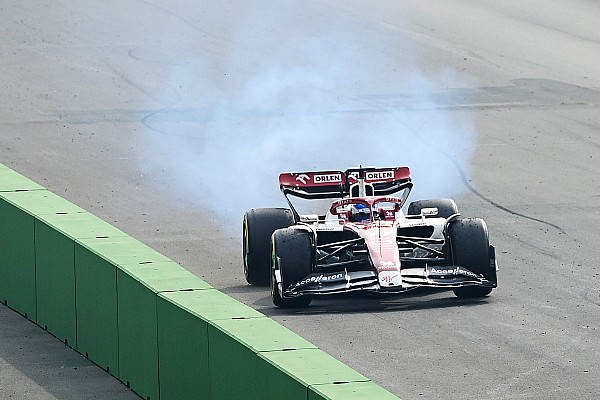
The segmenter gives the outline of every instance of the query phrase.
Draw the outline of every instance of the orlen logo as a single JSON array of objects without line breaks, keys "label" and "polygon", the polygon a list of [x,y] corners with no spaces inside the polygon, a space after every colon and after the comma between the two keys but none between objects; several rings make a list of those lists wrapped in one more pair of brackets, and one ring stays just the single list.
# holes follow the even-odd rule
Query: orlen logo
[{"label": "orlen logo", "polygon": [[302,182],[302,184],[306,184],[308,180],[309,182],[310,180],[310,176],[306,175],[307,174],[302,174],[298,176],[297,175],[296,180]]},{"label": "orlen logo", "polygon": [[367,172],[366,175],[366,179],[370,181],[380,181],[384,180],[393,179],[394,177],[394,171],[390,170],[386,170],[388,171],[379,171]]},{"label": "orlen logo", "polygon": [[325,174],[323,175],[314,175],[314,183],[319,183],[342,182],[341,174]]}]

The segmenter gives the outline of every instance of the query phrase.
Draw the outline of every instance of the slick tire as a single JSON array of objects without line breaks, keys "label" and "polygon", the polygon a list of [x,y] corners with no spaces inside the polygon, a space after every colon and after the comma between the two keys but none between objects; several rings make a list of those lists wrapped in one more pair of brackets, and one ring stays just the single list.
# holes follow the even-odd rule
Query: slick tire
[{"label": "slick tire", "polygon": [[[448,228],[448,234],[450,245],[450,250],[452,261],[455,265],[460,265],[477,274],[481,274],[488,280],[495,283],[497,282],[496,272],[495,268],[490,261],[490,252],[489,237],[487,227],[484,221],[479,218],[468,218],[456,220],[451,222]],[[479,286],[467,286],[453,289],[455,295],[460,298],[478,298],[487,296],[492,290],[492,288]]]},{"label": "slick tire", "polygon": [[[285,228],[274,232],[272,239],[271,276],[271,293],[273,302],[277,307],[284,308],[294,308],[305,307],[309,305],[312,299],[310,296],[305,295],[300,297],[286,298],[282,297],[281,292],[291,285],[296,283],[311,273],[315,257],[315,253],[312,241],[312,234],[304,229],[300,229],[296,227]],[[279,287],[276,278],[276,273],[279,273],[281,280],[281,287]]]},{"label": "slick tire", "polygon": [[243,260],[244,274],[247,282],[252,285],[265,286],[269,286],[270,276],[270,246],[271,236],[275,230],[282,228],[287,228],[295,223],[293,215],[289,209],[277,208],[261,208],[257,209],[252,209],[245,213],[243,223]]},{"label": "slick tire", "polygon": [[450,199],[428,199],[426,200],[420,200],[412,202],[409,205],[407,212],[408,215],[417,215],[421,214],[421,210],[425,208],[437,208],[438,212],[437,217],[447,218],[455,214],[459,213],[458,207],[454,200]]}]

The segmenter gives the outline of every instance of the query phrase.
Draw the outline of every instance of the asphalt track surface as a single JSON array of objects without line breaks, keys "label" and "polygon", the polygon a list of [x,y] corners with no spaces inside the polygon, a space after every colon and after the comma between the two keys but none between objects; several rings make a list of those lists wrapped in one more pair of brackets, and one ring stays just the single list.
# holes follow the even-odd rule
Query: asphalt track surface
[{"label": "asphalt track surface", "polygon": [[[529,1],[334,1],[291,3],[282,2],[110,1],[1,1],[0,6],[0,161],[99,216],[160,251],[230,295],[268,315],[404,399],[591,399],[600,397],[600,277],[598,237],[600,222],[600,75],[600,3],[585,0]],[[211,61],[211,70],[198,72],[241,81],[261,66],[261,54],[287,37],[307,29],[315,36],[333,22],[364,34],[364,57],[377,57],[396,67],[404,45],[419,49],[419,62],[410,66],[427,76],[453,70],[452,86],[437,79],[427,91],[435,101],[427,115],[443,114],[472,123],[477,138],[469,169],[453,168],[462,188],[455,197],[465,215],[484,217],[498,251],[499,287],[490,297],[479,301],[460,301],[448,293],[423,293],[391,299],[318,299],[305,311],[284,311],[273,308],[266,290],[247,286],[242,276],[239,224],[234,232],[217,227],[218,218],[207,208],[176,191],[169,174],[146,175],[139,163],[145,156],[137,133],[146,130],[150,117],[169,108],[160,93],[178,94],[163,74],[162,55],[175,46],[184,60],[191,48]],[[31,323],[0,306],[0,397],[18,399],[136,398],[131,391]],[[371,81],[370,89],[351,94],[370,99],[358,113],[366,117],[379,111],[409,108],[406,94],[388,91],[389,70],[383,67]],[[234,33],[257,10],[268,10],[268,20],[285,19],[286,23],[266,37],[239,36]],[[227,47],[244,47],[248,63],[236,69],[227,61]],[[210,106],[210,98],[200,105],[180,95],[178,109]],[[432,145],[438,159],[452,162],[452,155]],[[186,119],[180,129],[201,124],[202,120]],[[172,120],[168,131],[178,132]]]}]

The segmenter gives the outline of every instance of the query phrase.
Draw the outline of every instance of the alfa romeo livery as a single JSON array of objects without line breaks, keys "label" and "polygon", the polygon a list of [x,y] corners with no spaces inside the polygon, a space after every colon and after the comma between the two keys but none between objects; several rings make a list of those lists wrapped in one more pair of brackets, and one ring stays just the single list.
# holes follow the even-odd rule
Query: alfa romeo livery
[{"label": "alfa romeo livery", "polygon": [[[270,285],[273,302],[280,307],[303,307],[309,304],[313,296],[358,291],[396,294],[419,287],[429,287],[453,290],[456,296],[466,298],[485,297],[497,286],[495,248],[490,244],[486,223],[480,218],[461,218],[456,204],[452,199],[415,200],[402,211],[413,185],[408,167],[379,168],[360,168],[343,171],[320,171],[279,174],[280,188],[290,207],[253,209],[245,213],[243,225],[243,249],[244,271],[247,282],[253,285]],[[328,207],[318,214],[300,215],[292,203],[291,197],[313,200],[331,199]]]}]

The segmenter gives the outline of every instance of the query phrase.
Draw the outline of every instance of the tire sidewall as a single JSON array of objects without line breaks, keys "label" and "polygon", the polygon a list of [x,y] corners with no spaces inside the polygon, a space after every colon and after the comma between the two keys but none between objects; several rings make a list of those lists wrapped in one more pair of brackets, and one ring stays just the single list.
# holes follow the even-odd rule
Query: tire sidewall
[{"label": "tire sidewall", "polygon": [[256,285],[265,286],[269,285],[270,277],[270,257],[271,253],[270,248],[271,236],[275,230],[288,227],[295,223],[293,215],[289,209],[279,208],[265,208],[263,209],[254,209],[250,210],[244,215],[243,226],[243,269],[246,280],[249,284]]},{"label": "tire sidewall", "polygon": [[[271,247],[272,251],[271,260],[271,275],[270,284],[273,303],[278,307],[287,308],[303,307],[308,305],[311,301],[311,297],[306,295],[292,298],[286,298],[282,296],[284,290],[305,277],[313,271],[315,253],[313,236],[311,232],[305,229],[298,227],[290,227],[288,228],[276,230],[273,234]],[[280,273],[281,281],[280,285],[276,280],[276,271]]]},{"label": "tire sidewall", "polygon": [[[496,283],[496,272],[490,262],[489,243],[489,236],[486,224],[481,218],[467,218],[452,221],[448,227],[448,236],[450,257],[453,265],[459,265],[477,274],[481,274],[489,281]],[[477,286],[468,286],[454,289],[455,294],[459,297],[482,297],[490,293],[492,289],[487,287]]]}]

